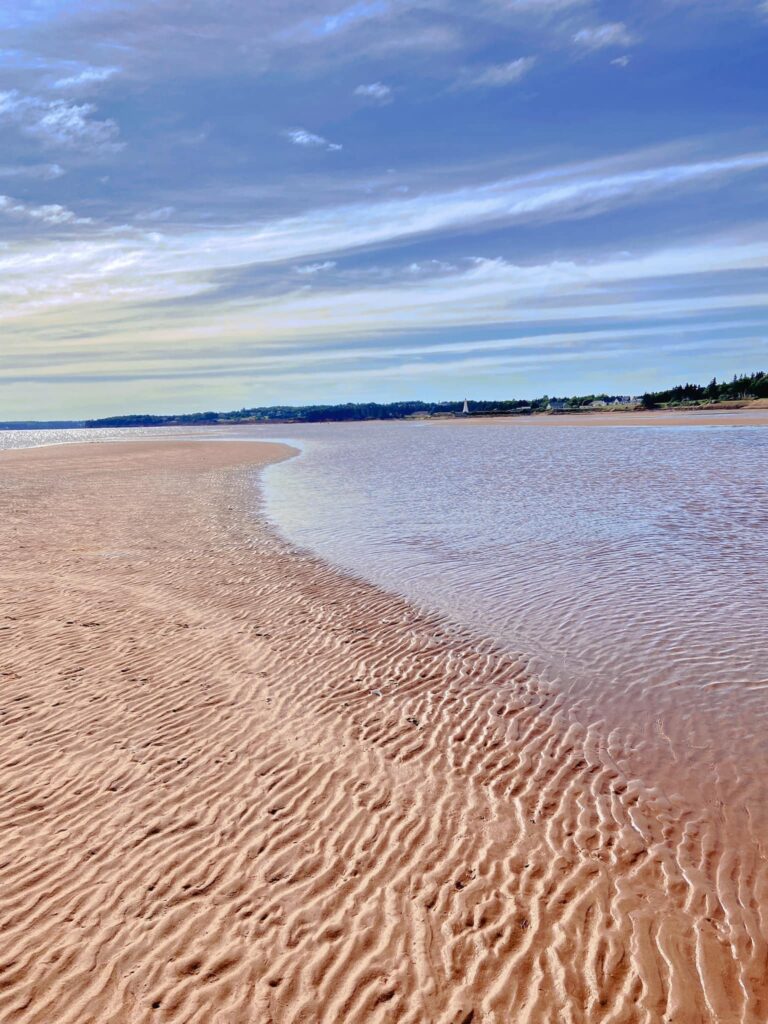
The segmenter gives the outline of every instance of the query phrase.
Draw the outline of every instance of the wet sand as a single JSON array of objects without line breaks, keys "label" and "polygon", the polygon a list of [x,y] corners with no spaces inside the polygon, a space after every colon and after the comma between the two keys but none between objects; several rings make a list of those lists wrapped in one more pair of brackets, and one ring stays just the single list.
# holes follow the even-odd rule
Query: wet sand
[{"label": "wet sand", "polygon": [[0,670],[0,1022],[31,1024],[402,1022],[440,1024],[596,1022],[763,1023],[768,1017],[768,875],[762,849],[739,850],[717,828],[720,809],[669,797],[651,780],[621,769],[620,738],[579,723],[556,693],[538,686],[511,656],[281,543],[254,508],[252,472],[260,464],[292,454],[284,445],[156,441],[7,451],[0,459],[0,529],[3,541]]}]

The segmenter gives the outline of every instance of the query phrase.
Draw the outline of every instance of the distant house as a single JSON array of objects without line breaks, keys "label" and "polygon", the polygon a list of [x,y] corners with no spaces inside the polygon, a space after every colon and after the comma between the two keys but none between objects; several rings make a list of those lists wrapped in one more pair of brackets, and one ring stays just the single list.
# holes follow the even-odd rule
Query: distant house
[{"label": "distant house", "polygon": [[547,410],[555,412],[560,411],[564,411],[567,407],[567,400],[563,399],[550,399],[547,405]]}]

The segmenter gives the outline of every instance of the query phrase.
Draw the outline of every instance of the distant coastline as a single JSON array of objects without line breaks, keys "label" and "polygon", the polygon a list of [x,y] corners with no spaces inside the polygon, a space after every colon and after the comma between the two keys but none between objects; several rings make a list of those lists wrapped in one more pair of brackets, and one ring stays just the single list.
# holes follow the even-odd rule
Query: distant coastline
[{"label": "distant coastline", "polygon": [[57,420],[53,421],[49,420],[42,421],[32,420],[24,420],[22,421],[0,421],[0,430],[17,430],[32,429],[37,430],[76,429],[83,428],[87,425],[85,420]]},{"label": "distant coastline", "polygon": [[653,410],[707,410],[768,409],[768,372],[759,371],[719,382],[714,377],[707,385],[683,384],[663,391],[647,392],[639,396],[615,395],[604,393],[566,397],[542,396],[535,399],[485,400],[462,400],[438,402],[406,401],[387,403],[370,402],[300,406],[269,406],[223,412],[211,411],[177,414],[131,414],[81,420],[61,420],[0,422],[0,430],[17,429],[53,429],[235,425],[244,424],[281,424],[391,420],[420,420],[572,415],[589,416],[611,412],[628,414]]}]

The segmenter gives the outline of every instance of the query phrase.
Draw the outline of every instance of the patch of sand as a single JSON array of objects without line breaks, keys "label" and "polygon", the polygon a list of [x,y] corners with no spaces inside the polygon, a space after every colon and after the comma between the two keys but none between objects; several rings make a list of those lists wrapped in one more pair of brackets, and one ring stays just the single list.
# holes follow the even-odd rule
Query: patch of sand
[{"label": "patch of sand", "polygon": [[718,410],[677,409],[673,410],[613,412],[609,410],[598,410],[582,413],[567,413],[501,416],[475,416],[428,420],[423,421],[431,424],[460,423],[471,425],[490,424],[524,426],[621,426],[630,427],[653,426],[677,427],[690,426],[768,426],[768,401],[762,406],[762,400],[757,400],[747,408],[730,408]]}]

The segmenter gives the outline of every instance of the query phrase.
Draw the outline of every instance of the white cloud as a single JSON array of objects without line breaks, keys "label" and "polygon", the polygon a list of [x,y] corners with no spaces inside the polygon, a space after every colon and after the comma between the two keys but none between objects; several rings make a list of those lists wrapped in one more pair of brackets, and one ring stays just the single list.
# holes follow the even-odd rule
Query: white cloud
[{"label": "white cloud", "polygon": [[75,105],[62,101],[56,101],[48,106],[28,128],[29,133],[37,135],[46,142],[72,148],[82,147],[98,150],[110,150],[115,148],[118,129],[113,120],[93,120],[90,115],[96,110],[92,104]]},{"label": "white cloud", "polygon": [[356,87],[353,94],[364,99],[371,100],[378,103],[386,103],[390,101],[392,97],[392,89],[387,85],[381,82],[376,82],[368,84],[362,84]]},{"label": "white cloud", "polygon": [[286,130],[283,134],[287,138],[295,145],[307,148],[323,148],[329,151],[337,151],[342,149],[341,144],[333,143],[318,134],[312,133],[303,129],[292,129]]},{"label": "white cloud", "polygon": [[536,63],[536,58],[531,56],[516,59],[509,62],[492,65],[479,72],[468,75],[464,80],[464,84],[468,86],[485,87],[502,87],[519,82],[529,73]]},{"label": "white cloud", "polygon": [[[390,360],[394,358],[445,355],[455,356],[486,352],[510,352],[527,349],[539,355],[542,350],[571,349],[576,359],[585,345],[613,347],[617,342],[643,343],[652,340],[668,340],[670,336],[718,334],[723,325],[716,322],[710,325],[682,325],[673,321],[660,325],[649,325],[637,328],[583,329],[566,330],[553,333],[432,342],[419,342],[397,338],[382,345],[356,344],[347,339],[337,347],[313,346],[299,355],[288,346],[287,351],[249,351],[246,357],[249,367],[265,372],[304,372],[312,366]],[[233,360],[242,362],[243,354],[238,344],[219,349],[210,355],[192,356],[190,360],[197,366],[208,363],[220,370]],[[730,328],[738,329],[761,327],[760,319],[738,319],[727,322]],[[150,372],[156,359],[144,357],[141,362]],[[166,355],[159,358],[167,363]]]},{"label": "white cloud", "polygon": [[482,224],[548,221],[593,215],[666,192],[721,180],[743,172],[768,167],[768,151],[716,160],[685,164],[622,168],[600,163],[547,170],[535,174],[457,190],[323,209],[263,225],[250,233],[250,248],[265,259],[294,259],[301,256],[318,255],[444,231],[453,231]]},{"label": "white cloud", "polygon": [[[167,231],[120,228],[89,233],[86,237],[8,243],[0,253],[0,293],[6,318],[50,308],[175,298],[211,292],[210,316],[218,309],[214,295],[222,272],[296,261],[320,266],[353,249],[498,224],[585,217],[667,192],[717,182],[748,171],[768,167],[768,153],[755,153],[715,161],[617,170],[615,164],[557,167],[527,176],[459,190],[316,210],[266,223]],[[297,332],[330,328],[346,319],[370,330],[398,319],[426,325],[430,315],[438,322],[468,322],[509,315],[515,294],[527,295],[527,302],[562,286],[565,293],[583,285],[597,293],[607,281],[682,275],[765,266],[768,246],[726,242],[681,251],[674,264],[670,251],[661,260],[618,254],[611,262],[559,261],[535,269],[481,259],[455,275],[434,264],[434,274],[403,267],[399,275],[417,290],[402,295],[403,285],[388,295],[380,288],[356,292],[354,315],[343,313],[344,298],[318,292],[318,308],[272,297],[257,300],[252,293],[240,301],[252,324],[255,313],[266,325],[279,310],[280,334],[288,337],[290,321]],[[67,215],[50,210],[48,219]],[[185,312],[177,310],[173,317],[183,319]]]},{"label": "white cloud", "polygon": [[408,273],[418,275],[444,273],[457,271],[458,267],[454,264],[437,259],[430,259],[425,261],[413,262],[408,267]]},{"label": "white cloud", "polygon": [[615,58],[610,61],[610,64],[616,66],[623,68],[627,67],[631,63],[631,58],[627,55],[622,55],[622,56]]},{"label": "white cloud", "polygon": [[325,271],[335,268],[337,264],[336,261],[328,260],[294,267],[295,272],[302,275],[312,276]]},{"label": "white cloud", "polygon": [[25,108],[25,98],[16,90],[7,91],[0,92],[0,117],[8,118],[15,117]]},{"label": "white cloud", "polygon": [[170,205],[147,211],[137,214],[135,219],[138,221],[159,222],[168,220],[177,211],[174,206]]},{"label": "white cloud", "polygon": [[312,33],[320,37],[336,34],[360,22],[378,18],[388,13],[391,5],[385,0],[359,0],[334,14],[325,17],[318,22],[310,23]]},{"label": "white cloud", "polygon": [[[255,311],[266,338],[359,336],[395,329],[415,329],[485,323],[555,321],[574,321],[613,316],[620,306],[624,315],[642,318],[645,304],[658,313],[666,303],[676,302],[678,311],[694,316],[696,309],[725,308],[734,303],[734,296],[725,288],[714,298],[689,293],[691,280],[699,275],[768,268],[768,242],[722,238],[704,238],[671,248],[652,249],[636,255],[614,254],[597,261],[589,258],[559,259],[535,265],[519,265],[500,259],[477,259],[461,272],[426,277],[413,275],[385,287],[363,287],[341,292],[316,291],[266,298],[247,309],[224,312],[226,327],[252,324]],[[746,305],[768,306],[768,296],[735,300]],[[660,291],[648,288],[644,282],[663,281]]]},{"label": "white cloud", "polygon": [[498,6],[506,10],[530,12],[555,12],[569,7],[582,6],[591,3],[591,0],[496,0]]},{"label": "white cloud", "polygon": [[[598,261],[585,256],[521,265],[501,259],[468,259],[458,272],[428,276],[413,275],[406,266],[400,279],[383,286],[293,290],[281,295],[205,304],[205,317],[197,304],[151,305],[151,299],[172,296],[170,285],[179,283],[170,266],[151,268],[114,251],[104,266],[94,262],[94,251],[81,246],[78,270],[38,258],[26,268],[26,280],[17,282],[0,252],[0,294],[4,294],[4,363],[0,377],[11,376],[14,355],[18,366],[30,352],[45,352],[52,322],[57,325],[57,355],[73,353],[43,371],[67,377],[78,372],[137,376],[238,375],[257,368],[274,379],[278,374],[306,374],[315,361],[341,363],[369,349],[369,358],[386,365],[347,368],[354,374],[388,374],[387,358],[434,354],[489,353],[472,356],[478,366],[539,359],[569,359],[599,347],[616,351],[633,337],[639,338],[644,321],[661,338],[660,319],[673,319],[668,335],[698,320],[698,331],[714,331],[713,315],[739,310],[736,322],[768,311],[768,296],[763,289],[745,293],[735,278],[703,293],[704,275],[768,268],[768,242],[735,237],[691,239],[672,248],[652,248],[636,254],[605,254]],[[435,344],[419,342],[414,332],[444,328],[482,327],[513,322],[521,334],[525,324],[546,326],[546,336],[453,342],[449,335]],[[83,350],[82,331],[99,334],[99,350]],[[12,323],[12,304],[19,302],[29,316]],[[128,310],[117,311],[118,302],[132,303]],[[513,354],[526,346],[538,351]],[[32,280],[37,290],[21,289]],[[591,332],[578,337],[581,324]]]},{"label": "white cloud", "polygon": [[615,22],[582,29],[574,34],[573,40],[576,44],[591,49],[598,49],[615,46],[625,46],[632,45],[636,40],[623,22]]},{"label": "white cloud", "polygon": [[59,204],[29,205],[5,195],[0,195],[0,213],[19,218],[36,221],[49,225],[57,226],[65,224],[81,225],[93,223],[90,218],[79,218],[74,212]]},{"label": "white cloud", "polygon": [[119,132],[117,124],[111,119],[97,120],[91,116],[97,109],[91,104],[74,104],[64,100],[48,101],[35,96],[23,95],[16,90],[0,93],[0,121],[15,124],[24,134],[37,139],[46,146],[85,150],[97,153],[113,152],[123,147],[117,139]]},{"label": "white cloud", "polygon": [[104,82],[118,73],[120,69],[116,67],[92,67],[88,66],[74,75],[57,80],[53,84],[53,88],[68,91],[77,91]]},{"label": "white cloud", "polygon": [[57,178],[61,176],[65,173],[64,169],[58,163],[48,163],[46,164],[14,165],[0,165],[0,178],[5,177],[16,177],[39,178],[49,180]]}]

